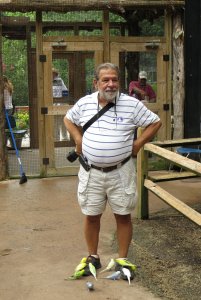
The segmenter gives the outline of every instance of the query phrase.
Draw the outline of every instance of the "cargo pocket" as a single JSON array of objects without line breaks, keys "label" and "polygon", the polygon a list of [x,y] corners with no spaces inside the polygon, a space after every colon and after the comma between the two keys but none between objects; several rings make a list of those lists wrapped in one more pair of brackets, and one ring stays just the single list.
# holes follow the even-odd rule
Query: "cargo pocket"
[{"label": "cargo pocket", "polygon": [[78,187],[78,201],[81,207],[82,206],[87,202],[87,188],[89,179],[90,171],[88,173],[81,165],[80,168],[78,175],[79,180]]},{"label": "cargo pocket", "polygon": [[120,178],[122,183],[122,195],[121,202],[122,206],[129,209],[133,209],[134,208],[137,201],[137,196],[136,177],[136,173],[134,161],[131,157],[130,161],[119,169]]}]

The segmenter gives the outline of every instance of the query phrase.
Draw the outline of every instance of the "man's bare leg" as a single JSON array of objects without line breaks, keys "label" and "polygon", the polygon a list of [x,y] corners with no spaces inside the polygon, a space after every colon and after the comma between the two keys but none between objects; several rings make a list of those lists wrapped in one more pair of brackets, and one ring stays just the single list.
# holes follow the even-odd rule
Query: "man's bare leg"
[{"label": "man's bare leg", "polygon": [[101,213],[100,215],[94,216],[86,216],[85,218],[84,229],[85,239],[87,244],[89,255],[97,255],[98,251],[99,235],[100,229],[100,225]]},{"label": "man's bare leg", "polygon": [[118,252],[120,258],[127,258],[128,252],[132,237],[132,227],[131,216],[130,214],[126,215],[120,215],[114,214],[115,216],[117,227],[117,237],[119,248]]}]

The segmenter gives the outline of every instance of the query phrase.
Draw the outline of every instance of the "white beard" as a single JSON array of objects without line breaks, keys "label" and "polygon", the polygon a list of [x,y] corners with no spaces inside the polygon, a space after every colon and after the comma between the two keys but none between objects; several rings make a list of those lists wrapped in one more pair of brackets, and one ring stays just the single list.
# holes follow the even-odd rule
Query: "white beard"
[{"label": "white beard", "polygon": [[106,91],[102,92],[104,91],[98,92],[100,93],[100,97],[105,99],[107,102],[111,102],[115,100],[115,99],[119,93],[119,91],[117,90],[115,91]]}]

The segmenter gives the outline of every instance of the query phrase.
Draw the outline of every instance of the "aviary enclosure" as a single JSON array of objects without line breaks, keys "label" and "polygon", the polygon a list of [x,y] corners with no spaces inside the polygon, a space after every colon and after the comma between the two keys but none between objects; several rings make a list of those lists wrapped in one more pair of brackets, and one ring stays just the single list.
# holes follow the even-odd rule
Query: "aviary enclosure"
[{"label": "aviary enclosure", "polygon": [[[7,66],[6,70],[2,68],[1,73],[8,75],[15,85],[16,101],[16,106],[28,107],[29,120],[28,137],[28,143],[21,148],[22,159],[26,167],[26,173],[31,176],[56,176],[77,174],[77,162],[70,165],[66,159],[66,153],[74,147],[70,137],[63,127],[63,117],[67,110],[80,97],[93,91],[92,81],[94,66],[107,60],[119,65],[121,72],[121,91],[128,94],[128,85],[131,80],[136,80],[139,71],[144,70],[148,73],[148,80],[155,90],[157,95],[156,102],[146,104],[149,108],[159,114],[164,123],[156,139],[163,140],[172,138],[171,123],[171,117],[173,110],[173,70],[183,63],[175,59],[174,65],[172,53],[173,43],[172,36],[175,30],[182,27],[181,18],[183,11],[184,1],[107,1],[99,1],[98,5],[93,1],[53,1],[47,4],[43,4],[39,1],[1,1],[0,5],[1,19],[1,62]],[[8,176],[12,177],[18,175],[18,169],[12,149],[5,150],[6,145],[2,144],[3,161],[8,158],[8,170],[3,163],[3,177]],[[68,93],[58,98],[53,97],[52,78],[52,68],[56,68],[68,89]],[[17,43],[23,43],[21,50],[16,51]],[[21,62],[18,53],[23,51],[23,57]],[[178,28],[171,25],[178,20]],[[3,126],[1,126],[2,141],[4,137]],[[182,45],[182,33],[178,38]],[[183,98],[178,98],[176,102],[182,102]],[[9,55],[5,51],[8,44]]]}]

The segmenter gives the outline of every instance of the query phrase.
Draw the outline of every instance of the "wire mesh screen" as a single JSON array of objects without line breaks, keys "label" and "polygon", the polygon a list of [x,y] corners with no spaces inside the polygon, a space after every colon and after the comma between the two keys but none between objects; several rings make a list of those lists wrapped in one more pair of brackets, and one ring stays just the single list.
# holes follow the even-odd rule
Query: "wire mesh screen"
[{"label": "wire mesh screen", "polygon": [[[36,13],[17,13],[3,12],[1,16],[3,34],[2,45],[3,73],[13,83],[13,103],[17,110],[15,110],[16,126],[15,130],[25,130],[26,132],[22,138],[18,145],[22,162],[27,175],[36,176],[40,175],[40,162],[44,158],[39,156],[39,140],[40,134],[39,129],[39,113],[40,99],[38,99],[38,94],[36,64],[36,29],[34,25],[36,20]],[[72,105],[80,98],[94,91],[93,81],[95,61],[99,56],[95,55],[95,50],[91,50],[89,42],[89,36],[98,41],[103,34],[103,19],[104,13],[101,11],[86,11],[59,13],[53,12],[42,12],[42,19],[43,25],[42,34],[45,40],[53,40],[55,44],[55,37],[60,37],[61,41],[65,41],[67,47],[64,51],[56,50],[52,47],[52,60],[50,64],[50,72],[55,68],[58,72],[57,81],[49,78],[49,90],[51,90],[51,83],[53,88],[52,95],[52,105],[54,112],[56,105],[60,106],[68,104]],[[110,12],[109,17],[110,26],[109,33],[110,36],[145,35],[149,36],[155,34],[159,36],[163,35],[164,30],[164,18],[160,16],[152,26],[148,23],[139,24],[139,32],[130,32],[125,19],[117,14]],[[64,126],[63,121],[64,113],[52,116],[54,127],[51,133],[54,141],[54,149],[52,149],[55,159],[54,163],[56,168],[66,167],[70,164],[66,159],[66,154],[75,147],[66,147],[67,142],[71,142],[70,137]],[[13,149],[12,141],[8,139],[7,145],[8,151],[9,174],[11,177],[19,175],[19,166],[17,158]],[[88,48],[76,50],[79,42],[86,35]],[[73,48],[68,49],[72,36],[77,36],[78,40]],[[124,77],[123,80],[122,90],[129,91]],[[122,71],[129,64],[125,62],[122,67]],[[42,149],[46,149],[50,146],[44,144]],[[60,83],[66,88],[61,90]],[[126,74],[132,71],[128,69],[124,73]],[[40,138],[41,143],[45,143],[44,139]],[[154,31],[154,25],[157,25],[157,30]],[[141,30],[146,27],[146,31]],[[76,160],[74,164],[79,164]],[[44,135],[48,132],[43,131]],[[51,106],[49,101],[47,105]]]},{"label": "wire mesh screen", "polygon": [[[21,163],[22,163],[24,171],[25,171],[26,175],[31,176],[40,176],[39,151],[38,149],[22,149],[19,151],[20,155]],[[15,150],[9,150],[8,155],[8,166],[9,176],[12,177],[16,177],[20,176],[20,171],[19,164],[18,160],[16,156]]]}]

